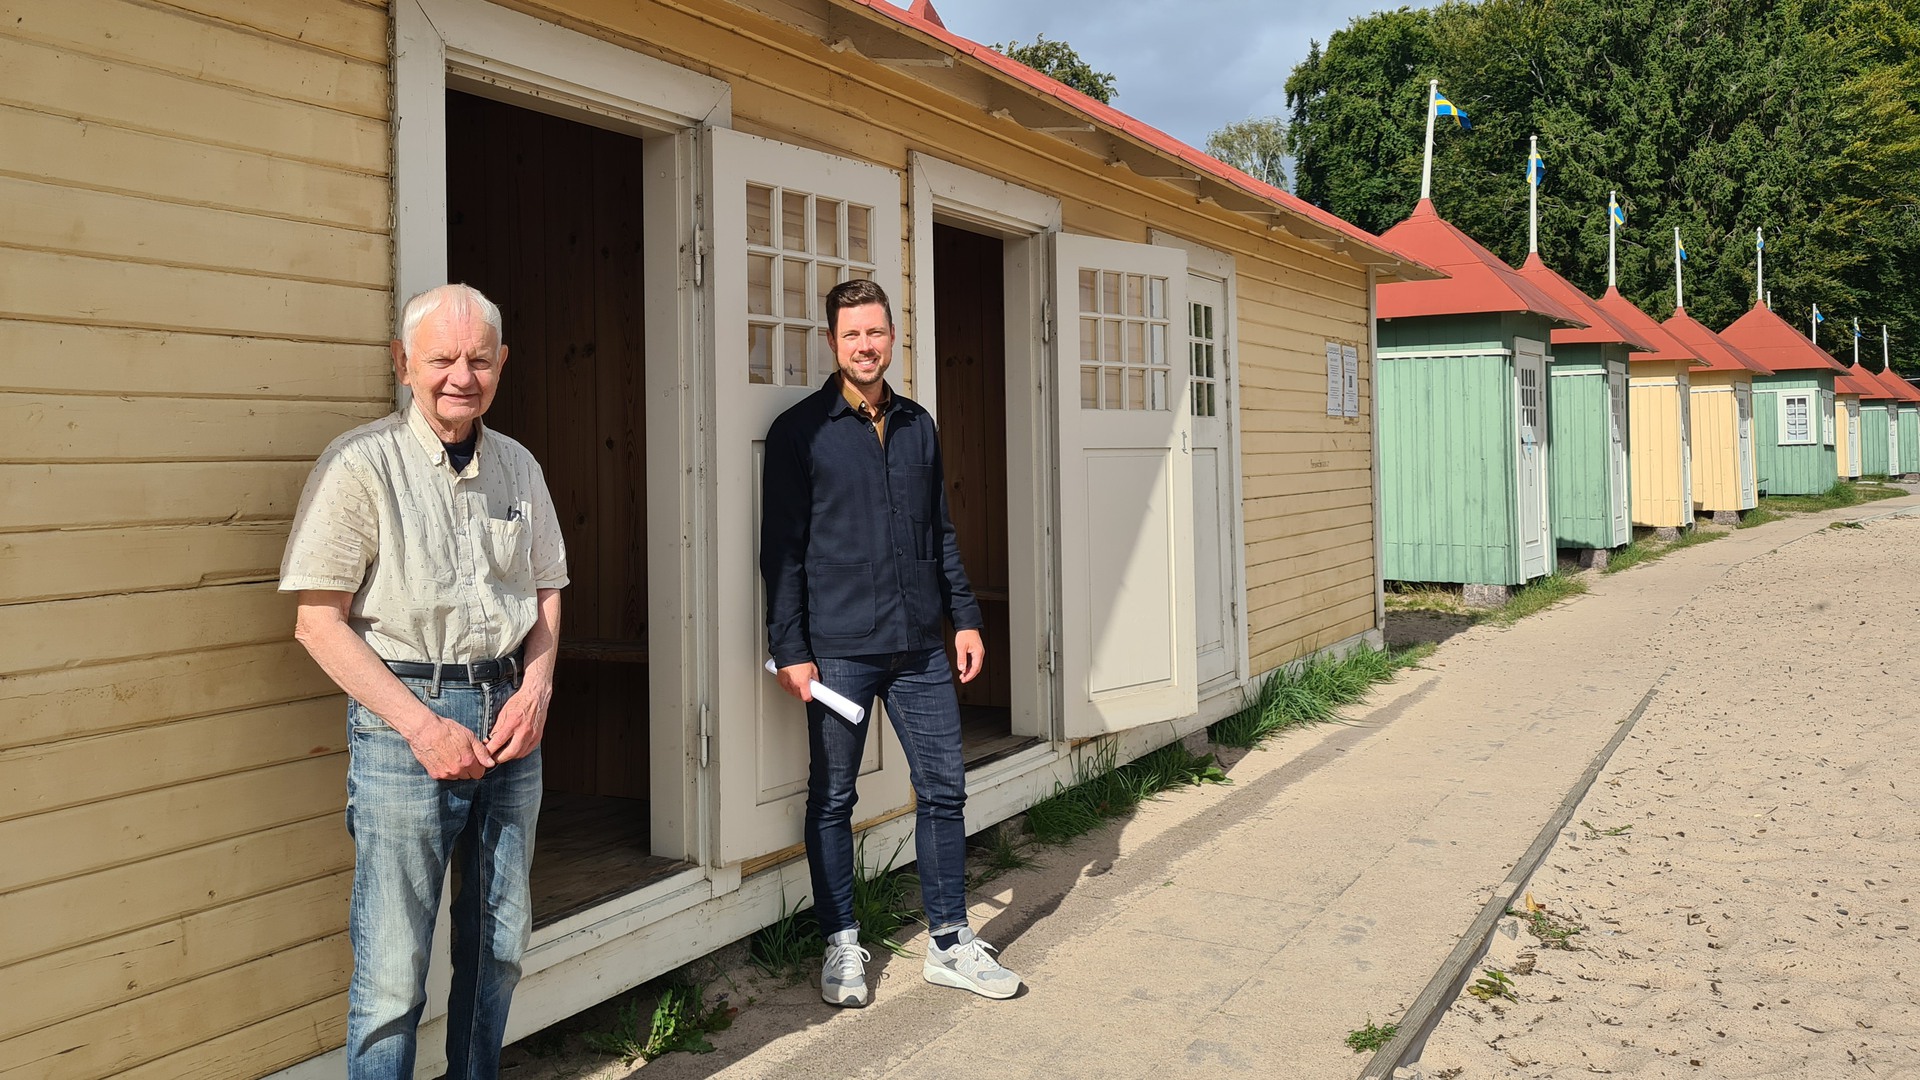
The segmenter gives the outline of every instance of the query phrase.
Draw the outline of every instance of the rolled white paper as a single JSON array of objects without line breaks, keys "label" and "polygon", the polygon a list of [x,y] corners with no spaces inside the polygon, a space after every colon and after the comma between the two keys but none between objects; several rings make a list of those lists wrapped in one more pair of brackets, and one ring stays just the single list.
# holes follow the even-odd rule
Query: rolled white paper
[{"label": "rolled white paper", "polygon": [[[824,705],[850,722],[856,724],[862,723],[866,716],[866,709],[815,680],[811,680],[809,686],[813,697]],[[771,658],[765,662],[765,670],[776,675],[779,669]]]}]

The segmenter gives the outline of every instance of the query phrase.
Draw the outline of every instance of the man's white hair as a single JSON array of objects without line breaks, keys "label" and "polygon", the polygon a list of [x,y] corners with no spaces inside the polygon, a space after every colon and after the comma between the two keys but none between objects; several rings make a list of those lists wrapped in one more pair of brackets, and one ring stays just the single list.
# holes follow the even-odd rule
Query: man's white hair
[{"label": "man's white hair", "polygon": [[496,345],[503,341],[503,321],[499,307],[476,289],[463,283],[454,283],[436,287],[417,294],[408,300],[402,310],[398,337],[405,351],[410,355],[413,337],[421,323],[430,315],[449,305],[456,311],[478,316],[494,332]]}]

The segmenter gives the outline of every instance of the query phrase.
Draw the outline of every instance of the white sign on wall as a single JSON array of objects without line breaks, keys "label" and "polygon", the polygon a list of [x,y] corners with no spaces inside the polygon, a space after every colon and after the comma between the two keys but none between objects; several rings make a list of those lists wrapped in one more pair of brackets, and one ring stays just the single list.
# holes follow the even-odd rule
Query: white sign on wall
[{"label": "white sign on wall", "polygon": [[1345,416],[1344,406],[1345,398],[1345,377],[1340,345],[1336,342],[1328,341],[1325,346],[1327,385],[1326,413],[1330,416]]},{"label": "white sign on wall", "polygon": [[1350,417],[1359,417],[1358,372],[1358,349],[1352,345],[1343,345],[1341,349],[1342,355],[1343,393],[1343,415]]}]

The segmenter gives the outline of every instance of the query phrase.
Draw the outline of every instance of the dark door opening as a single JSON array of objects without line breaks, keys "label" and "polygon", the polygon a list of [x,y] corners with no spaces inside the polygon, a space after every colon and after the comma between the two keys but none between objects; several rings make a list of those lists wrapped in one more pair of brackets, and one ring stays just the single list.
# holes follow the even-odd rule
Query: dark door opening
[{"label": "dark door opening", "polygon": [[1004,315],[1004,243],[997,238],[938,223],[934,227],[934,267],[937,412],[949,505],[968,575],[982,610],[987,662],[981,677],[959,688],[965,758],[969,767],[979,766],[1035,743],[1037,738],[1012,733],[1012,663],[1009,655],[1011,606],[1008,550],[1007,373]]},{"label": "dark door opening", "polygon": [[636,138],[451,90],[447,99],[449,276],[482,290],[502,308],[509,356],[487,424],[528,446],[544,470],[566,540],[571,580],[564,595],[560,659],[543,747],[545,786],[532,878],[534,917],[539,926],[655,881],[687,864],[651,855],[649,812],[645,376],[642,270],[642,142]]}]

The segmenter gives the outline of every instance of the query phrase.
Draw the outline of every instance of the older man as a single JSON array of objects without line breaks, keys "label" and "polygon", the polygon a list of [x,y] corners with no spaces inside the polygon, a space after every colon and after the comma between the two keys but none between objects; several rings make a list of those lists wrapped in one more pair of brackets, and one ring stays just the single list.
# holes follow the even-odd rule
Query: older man
[{"label": "older man", "polygon": [[524,446],[482,425],[507,359],[499,309],[475,289],[448,284],[410,299],[391,349],[397,377],[413,394],[410,406],[338,437],[321,455],[305,487],[284,556],[280,589],[299,592],[296,638],[350,699],[347,827],[357,848],[349,927],[354,958],[346,1049],[351,1080],[411,1080],[441,884],[450,863],[459,869],[452,928],[453,977],[447,1035],[449,1078],[496,1078],[509,1005],[531,929],[529,873],[542,786],[540,747],[550,697],[566,568],[563,542],[543,473]]}]

